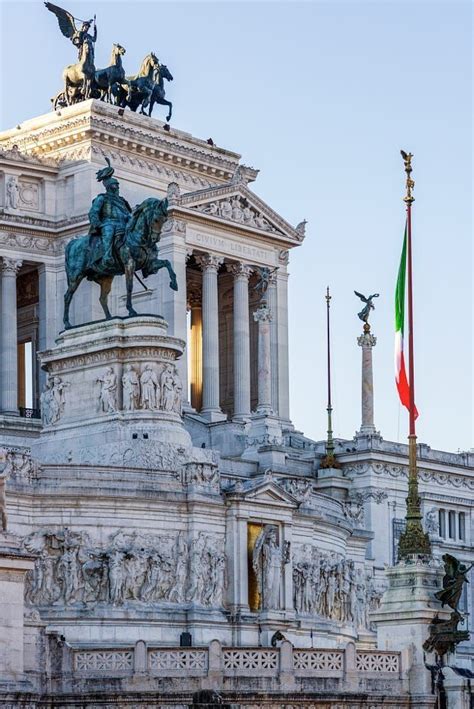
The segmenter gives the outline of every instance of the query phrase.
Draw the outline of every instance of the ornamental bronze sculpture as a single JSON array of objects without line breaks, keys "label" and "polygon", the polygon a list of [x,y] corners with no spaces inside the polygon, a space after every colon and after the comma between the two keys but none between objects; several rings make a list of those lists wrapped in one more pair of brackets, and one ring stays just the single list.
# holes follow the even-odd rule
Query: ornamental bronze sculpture
[{"label": "ornamental bronze sculpture", "polygon": [[366,303],[365,307],[361,310],[358,314],[359,319],[368,325],[368,320],[370,313],[370,311],[375,309],[375,306],[373,304],[373,298],[379,297],[378,293],[373,294],[366,297],[362,294],[360,292],[354,291],[355,295],[359,297],[362,302]]},{"label": "ornamental bronze sculpture", "polygon": [[[118,42],[112,46],[110,65],[103,69],[96,70],[94,62],[97,33],[96,19],[83,21],[76,18],[66,10],[49,2],[45,2],[45,7],[56,16],[62,34],[74,44],[78,51],[78,62],[67,66],[63,72],[64,88],[51,100],[53,111],[91,98],[95,98],[136,112],[140,108],[140,113],[145,115],[146,108],[150,117],[156,103],[167,106],[169,111],[165,121],[171,120],[172,110],[172,103],[165,98],[164,80],[172,81],[173,77],[168,68],[160,63],[155,53],[151,52],[145,56],[136,75],[126,76],[122,63],[122,58],[126,51]],[[76,21],[82,23],[79,30]],[[94,28],[92,34],[90,31],[92,24]]]},{"label": "ornamental bronze sculpture", "polygon": [[444,563],[443,588],[434,594],[441,603],[443,608],[447,604],[452,610],[449,620],[442,620],[436,615],[429,628],[430,634],[422,647],[428,652],[435,651],[440,658],[448,652],[454,652],[458,643],[469,640],[469,632],[465,630],[459,630],[457,625],[464,623],[464,618],[458,608],[464,585],[468,583],[467,574],[474,564],[468,567],[450,554],[444,554],[442,558]]},{"label": "ornamental bronze sculpture", "polygon": [[108,296],[115,276],[124,274],[126,278],[126,306],[130,317],[137,314],[132,305],[133,278],[137,270],[141,270],[143,279],[163,268],[167,268],[170,278],[170,287],[174,290],[178,290],[176,275],[169,261],[159,259],[157,244],[160,240],[162,226],[167,218],[168,199],[147,198],[132,210],[129,204],[119,193],[119,181],[113,177],[114,169],[106,157],[107,167],[97,172],[97,180],[103,184],[107,192],[98,195],[93,201],[89,214],[90,229],[88,234],[72,240],[68,243],[65,252],[65,262],[68,286],[64,299],[64,327],[70,329],[69,308],[73,295],[84,278],[98,283],[100,287],[100,302],[107,320],[112,317],[108,307]]}]

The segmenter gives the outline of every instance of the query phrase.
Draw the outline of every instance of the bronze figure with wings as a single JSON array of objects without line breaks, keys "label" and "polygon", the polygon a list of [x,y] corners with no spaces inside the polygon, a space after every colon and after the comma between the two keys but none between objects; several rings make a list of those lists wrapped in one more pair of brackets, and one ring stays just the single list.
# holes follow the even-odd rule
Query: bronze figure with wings
[{"label": "bronze figure with wings", "polygon": [[[72,41],[78,50],[78,59],[81,60],[82,49],[84,42],[87,41],[92,43],[92,50],[97,38],[97,30],[95,18],[88,20],[80,20],[64,9],[49,2],[45,2],[46,8],[56,15],[59,27],[63,35]],[[94,30],[93,35],[89,35],[89,31],[92,24],[94,24]],[[82,24],[79,30],[76,26],[76,20]],[[92,56],[92,62],[94,57]]]},{"label": "bronze figure with wings", "polygon": [[373,298],[379,297],[378,293],[373,294],[366,297],[362,294],[360,292],[354,291],[355,295],[357,295],[366,305],[358,314],[359,319],[368,325],[368,320],[371,310],[376,309],[372,302]]}]

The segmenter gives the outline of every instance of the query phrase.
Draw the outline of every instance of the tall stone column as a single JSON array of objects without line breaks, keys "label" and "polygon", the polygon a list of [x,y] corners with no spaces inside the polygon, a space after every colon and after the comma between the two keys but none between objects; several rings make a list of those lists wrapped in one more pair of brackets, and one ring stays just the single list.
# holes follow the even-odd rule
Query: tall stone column
[{"label": "tall stone column", "polygon": [[196,411],[200,411],[202,406],[202,315],[201,298],[197,299],[190,297],[191,323],[191,337],[190,348],[191,352],[190,371],[190,383],[191,405]]},{"label": "tall stone column", "polygon": [[270,336],[270,325],[272,318],[272,312],[268,306],[264,301],[253,314],[254,319],[258,324],[258,398],[257,413],[269,415],[273,414],[271,403],[271,359]]},{"label": "tall stone column", "polygon": [[0,410],[5,414],[18,415],[18,370],[17,337],[17,312],[16,279],[17,274],[22,264],[22,260],[12,259],[4,257],[1,263],[1,318],[0,333],[1,337],[0,352],[0,372],[1,376],[0,395]]},{"label": "tall stone column", "polygon": [[[187,248],[185,243],[186,225],[184,221],[174,218],[170,209],[170,217],[163,227],[160,245],[160,259],[169,259],[176,274],[178,286],[178,291],[172,290],[169,285],[170,280],[165,269],[161,270],[158,276],[160,287],[157,292],[161,294],[161,301],[156,304],[157,311],[161,307],[161,314],[167,322],[169,327],[168,333],[187,342],[188,331],[187,320],[186,270]],[[188,381],[187,352],[176,362],[183,388],[183,402],[187,402],[188,394]]]},{"label": "tall stone column", "polygon": [[202,414],[212,421],[221,420],[225,418],[220,409],[219,372],[219,338],[218,315],[218,290],[217,273],[223,259],[215,255],[209,254],[204,254],[195,257],[203,272],[202,286],[203,350],[203,375]]},{"label": "tall stone column", "polygon": [[361,406],[362,420],[360,433],[364,435],[376,433],[374,422],[374,411],[373,378],[372,349],[376,344],[376,337],[370,333],[370,326],[367,322],[364,326],[364,334],[358,337],[357,342],[362,349],[362,373],[361,396]]},{"label": "tall stone column", "polygon": [[277,284],[277,271],[274,271],[270,277],[269,285],[266,296],[269,308],[274,316],[271,321],[270,326],[271,369],[271,405],[274,412],[277,416],[279,413],[279,387],[278,364],[278,307]]},{"label": "tall stone column", "polygon": [[243,420],[250,418],[250,338],[248,282],[252,270],[250,266],[240,263],[228,265],[227,270],[234,275],[233,306],[233,369],[234,391],[234,419]]},{"label": "tall stone column", "polygon": [[277,297],[278,309],[276,318],[277,340],[278,354],[277,358],[278,370],[278,414],[280,419],[287,421],[290,419],[289,400],[289,349],[288,326],[288,273],[286,269],[286,265],[282,264],[277,273]]},{"label": "tall stone column", "polygon": [[[57,283],[57,273],[56,269],[53,265],[44,263],[39,265],[38,269],[39,291],[39,338],[38,347],[40,352],[54,346],[55,339],[58,335],[63,326],[59,324],[59,318],[62,317],[57,310],[63,299],[59,294]],[[43,388],[46,378],[46,372],[40,369],[38,379],[40,393]]]}]

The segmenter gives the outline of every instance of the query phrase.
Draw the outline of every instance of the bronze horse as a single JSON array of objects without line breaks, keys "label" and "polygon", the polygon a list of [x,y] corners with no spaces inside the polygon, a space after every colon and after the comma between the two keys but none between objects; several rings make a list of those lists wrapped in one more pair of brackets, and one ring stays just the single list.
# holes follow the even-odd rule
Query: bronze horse
[{"label": "bronze horse", "polygon": [[136,271],[141,269],[143,277],[156,273],[163,268],[167,268],[170,278],[170,287],[174,290],[178,290],[176,275],[169,261],[159,259],[157,243],[160,239],[161,229],[167,218],[168,199],[147,198],[135,208],[126,226],[123,236],[117,237],[114,248],[115,267],[108,269],[102,268],[100,259],[96,261],[92,258],[93,248],[90,235],[82,236],[69,242],[65,252],[65,261],[68,286],[64,299],[64,325],[66,329],[71,327],[69,316],[69,308],[73,295],[84,278],[98,283],[100,287],[100,300],[106,319],[112,318],[108,305],[108,296],[115,276],[125,274],[127,295],[126,306],[130,317],[137,314],[132,305],[133,276]]}]

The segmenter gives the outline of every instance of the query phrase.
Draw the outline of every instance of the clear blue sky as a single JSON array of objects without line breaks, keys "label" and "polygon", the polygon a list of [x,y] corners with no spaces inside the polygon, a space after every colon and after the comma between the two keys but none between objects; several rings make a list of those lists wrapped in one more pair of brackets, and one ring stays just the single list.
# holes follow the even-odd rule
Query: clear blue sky
[{"label": "clear blue sky", "polygon": [[[294,425],[315,438],[325,437],[324,293],[327,283],[332,288],[335,435],[351,437],[360,424],[360,351],[355,341],[361,329],[356,314],[360,305],[352,290],[381,293],[372,321],[379,342],[374,352],[376,423],[385,439],[405,440],[408,418],[399,406],[393,380],[393,293],[401,246],[404,217],[401,147],[414,153],[415,204],[414,217],[416,372],[419,440],[448,451],[473,447],[472,176],[472,5],[468,1],[318,2],[77,2],[57,0],[79,18],[98,15],[97,67],[106,66],[113,41],[126,46],[125,67],[130,74],[137,70],[144,55],[153,49],[176,77],[167,92],[174,105],[174,125],[203,138],[212,137],[217,144],[241,152],[244,162],[262,170],[252,189],[293,224],[308,218],[307,236],[303,246],[293,252],[290,263],[290,314],[291,408]],[[61,86],[62,67],[73,61],[75,52],[41,2],[1,2],[2,129],[49,110],[49,99]]]}]

